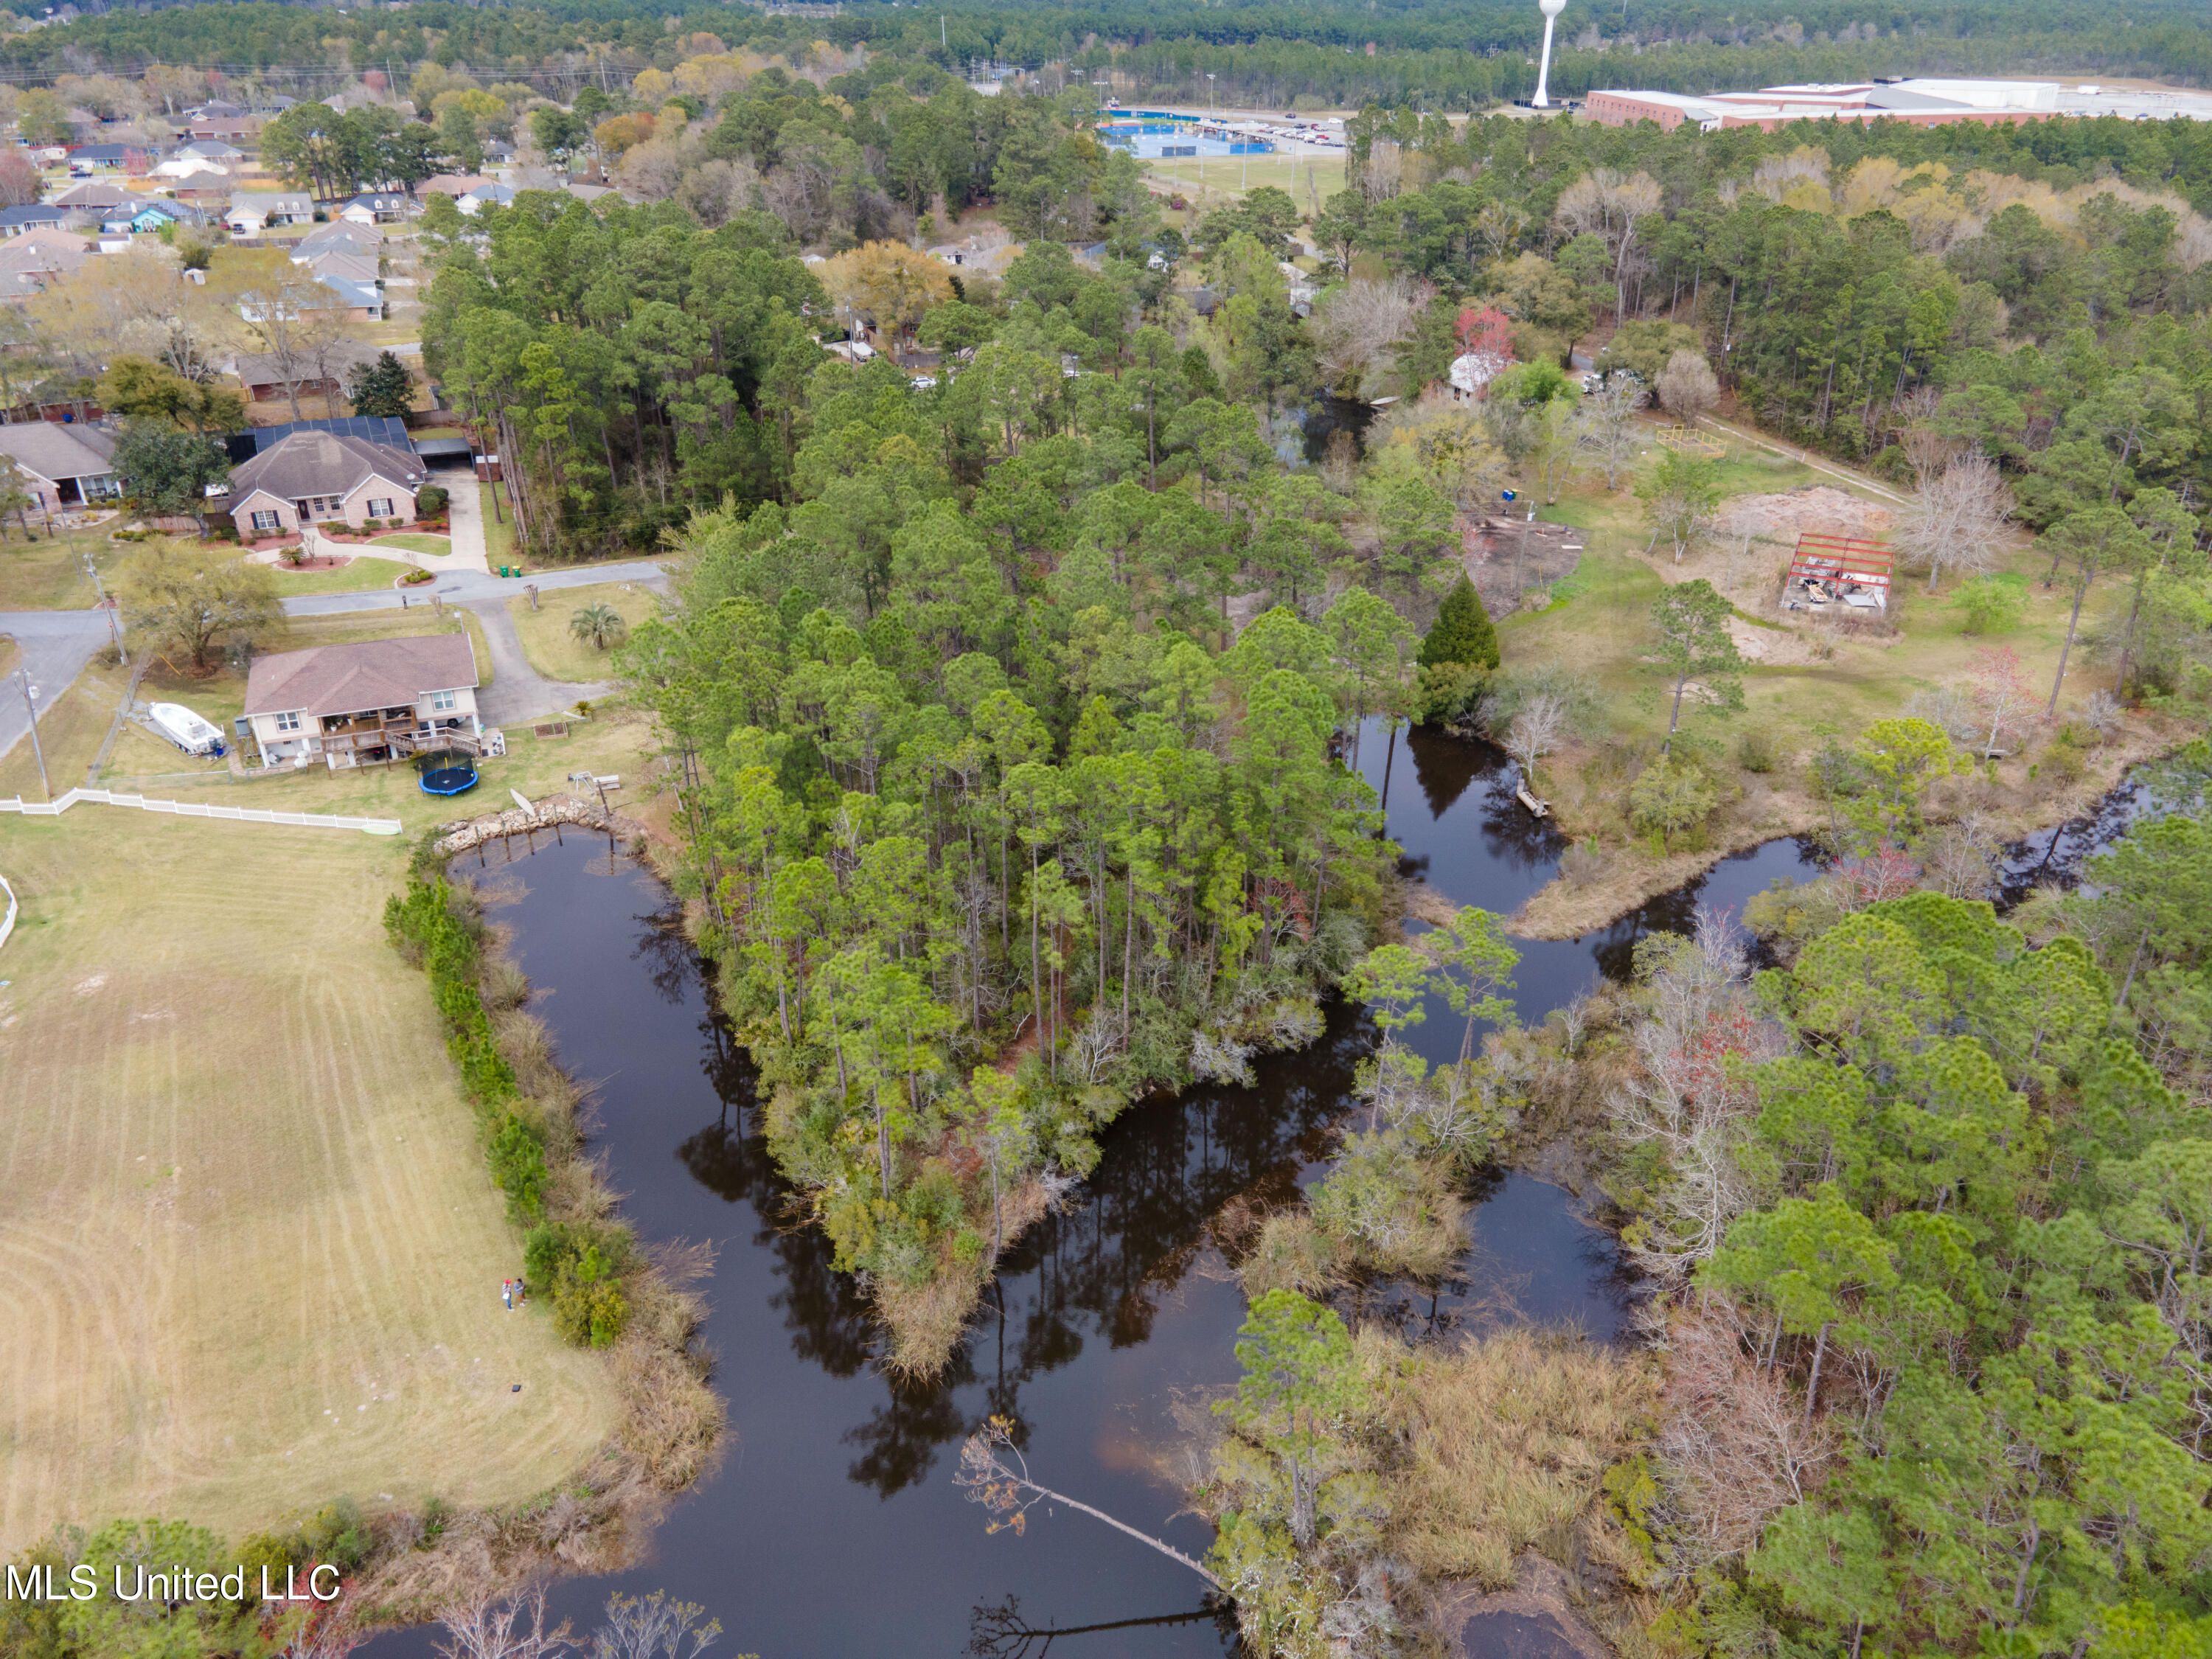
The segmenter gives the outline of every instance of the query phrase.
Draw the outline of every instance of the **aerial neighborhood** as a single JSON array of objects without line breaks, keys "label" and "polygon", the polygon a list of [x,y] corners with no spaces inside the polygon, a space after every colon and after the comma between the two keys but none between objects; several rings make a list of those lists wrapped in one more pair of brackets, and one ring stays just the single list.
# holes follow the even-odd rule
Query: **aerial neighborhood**
[{"label": "aerial neighborhood", "polygon": [[1919,0],[1717,9],[1695,0],[857,4],[32,4],[0,22],[0,1659],[876,1659],[890,1654],[1320,1659],[2212,1659],[2212,18],[2201,0]]}]

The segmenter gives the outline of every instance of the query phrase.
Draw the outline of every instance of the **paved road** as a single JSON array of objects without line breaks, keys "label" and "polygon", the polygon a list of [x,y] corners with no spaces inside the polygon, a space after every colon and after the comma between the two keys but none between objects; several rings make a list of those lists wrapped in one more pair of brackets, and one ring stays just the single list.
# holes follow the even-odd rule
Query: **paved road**
[{"label": "paved road", "polygon": [[[84,667],[92,655],[111,640],[110,627],[105,611],[89,610],[0,613],[0,633],[13,636],[21,649],[42,719]],[[21,677],[12,674],[0,687],[0,756],[4,756],[26,737],[29,728]],[[65,789],[72,779],[58,784]]]},{"label": "paved road", "polygon": [[[447,579],[404,592],[386,588],[356,593],[303,596],[284,601],[288,614],[307,616],[399,608],[404,599],[410,605],[424,605],[434,592],[447,605],[465,605],[475,610],[486,602],[499,602],[522,594],[526,581],[467,571],[454,571]],[[659,588],[665,583],[660,564],[652,561],[638,561],[533,574],[528,580],[544,592],[606,582],[644,582]]]}]

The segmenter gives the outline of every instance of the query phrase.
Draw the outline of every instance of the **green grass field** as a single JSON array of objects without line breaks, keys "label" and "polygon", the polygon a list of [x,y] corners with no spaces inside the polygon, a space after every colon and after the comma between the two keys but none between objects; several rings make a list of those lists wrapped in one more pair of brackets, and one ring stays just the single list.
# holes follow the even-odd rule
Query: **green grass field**
[{"label": "green grass field", "polygon": [[1323,204],[1344,188],[1345,162],[1340,155],[1305,157],[1257,155],[1146,161],[1145,168],[1162,187],[1171,186],[1194,201],[1231,200],[1255,188],[1268,185],[1289,192],[1302,211],[1309,210],[1310,198]]},{"label": "green grass field", "polygon": [[[1650,532],[1626,478],[1620,492],[1606,493],[1601,478],[1585,477],[1539,517],[1589,532],[1588,551],[1570,585],[1566,603],[1504,620],[1500,636],[1508,659],[1573,662],[1596,678],[1605,692],[1610,721],[1630,737],[1664,732],[1668,710],[1650,696],[1658,677],[1641,659],[1650,647],[1649,608],[1666,580],[1704,576],[1753,616],[1766,610],[1789,556],[1788,546],[1760,543],[1745,556],[1739,537],[1715,536],[1676,567],[1663,545],[1646,558]],[[1833,728],[1850,733],[1868,720],[1895,714],[1913,692],[1966,674],[1979,651],[2001,644],[2018,653],[2029,681],[2048,687],[2064,635],[2070,592],[2063,582],[2047,591],[2039,585],[2046,560],[2024,545],[2011,568],[2036,574],[2021,627],[2002,637],[1962,635],[1948,578],[1939,595],[1929,597],[1924,578],[1899,577],[1888,611],[1899,630],[1893,638],[1842,636],[1826,659],[1753,665],[1745,681],[1751,714],[1787,732]],[[1841,485],[1798,462],[1739,449],[1718,470],[1727,495],[1778,495],[1809,483]],[[2062,704],[2086,696],[2100,679],[2078,641]],[[2100,581],[2083,609],[2084,632],[2122,598],[2123,583]],[[1782,644],[1823,638],[1819,633],[1768,630]],[[1741,715],[1733,723],[1708,719],[1717,729],[1741,727]]]},{"label": "green grass field", "polygon": [[356,554],[346,566],[335,570],[293,572],[280,563],[275,566],[280,595],[287,598],[318,593],[351,592],[387,588],[414,567],[400,562]]},{"label": "green grass field", "polygon": [[452,538],[443,536],[404,532],[379,538],[374,545],[380,547],[396,547],[428,556],[446,556],[452,553]]},{"label": "green grass field", "polygon": [[129,545],[112,543],[103,529],[53,537],[39,529],[36,540],[27,543],[11,524],[6,541],[0,543],[0,611],[87,608],[96,601],[94,584],[83,568],[84,555],[89,550],[103,577],[112,577],[112,569],[134,550]]},{"label": "green grass field", "polygon": [[[562,1347],[542,1316],[501,1309],[497,1286],[520,1267],[519,1245],[488,1176],[423,980],[386,945],[380,908],[402,878],[405,842],[350,833],[193,821],[82,805],[58,820],[6,819],[0,860],[22,904],[19,926],[0,960],[0,1271],[11,1288],[9,1339],[0,1352],[0,1552],[13,1554],[60,1522],[148,1515],[190,1518],[235,1539],[343,1493],[416,1504],[432,1493],[462,1505],[516,1501],[580,1468],[611,1428],[615,1401],[605,1358]],[[223,798],[277,805],[260,789],[232,789]]]},{"label": "green grass field", "polygon": [[503,486],[489,483],[479,483],[482,521],[488,562],[495,571],[501,565],[515,563],[515,538],[512,518],[503,500],[499,498]]},{"label": "green grass field", "polygon": [[612,675],[611,656],[574,637],[569,629],[575,611],[598,603],[612,606],[632,628],[658,611],[659,595],[637,584],[603,583],[580,587],[545,591],[540,593],[540,609],[533,613],[526,595],[507,600],[527,659],[537,672],[556,681],[572,683],[605,680]]}]

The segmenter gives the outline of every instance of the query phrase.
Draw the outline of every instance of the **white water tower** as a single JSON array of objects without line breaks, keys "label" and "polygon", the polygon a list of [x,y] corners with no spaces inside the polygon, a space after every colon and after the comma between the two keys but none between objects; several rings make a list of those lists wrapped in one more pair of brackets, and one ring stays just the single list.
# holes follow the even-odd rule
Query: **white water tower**
[{"label": "white water tower", "polygon": [[1547,84],[1555,20],[1565,9],[1568,0],[1539,0],[1539,8],[1546,18],[1538,84],[1533,101],[1534,107],[1549,108]]}]

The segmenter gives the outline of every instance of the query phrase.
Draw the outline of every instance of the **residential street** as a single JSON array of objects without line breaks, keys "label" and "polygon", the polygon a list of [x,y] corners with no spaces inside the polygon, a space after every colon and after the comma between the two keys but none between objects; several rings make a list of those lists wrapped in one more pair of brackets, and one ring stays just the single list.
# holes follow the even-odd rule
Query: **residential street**
[{"label": "residential street", "polygon": [[[106,613],[97,610],[0,613],[0,632],[17,641],[42,715],[70,684],[94,653],[112,638]],[[12,674],[0,689],[0,755],[5,755],[24,738],[29,730],[21,676]]]}]

